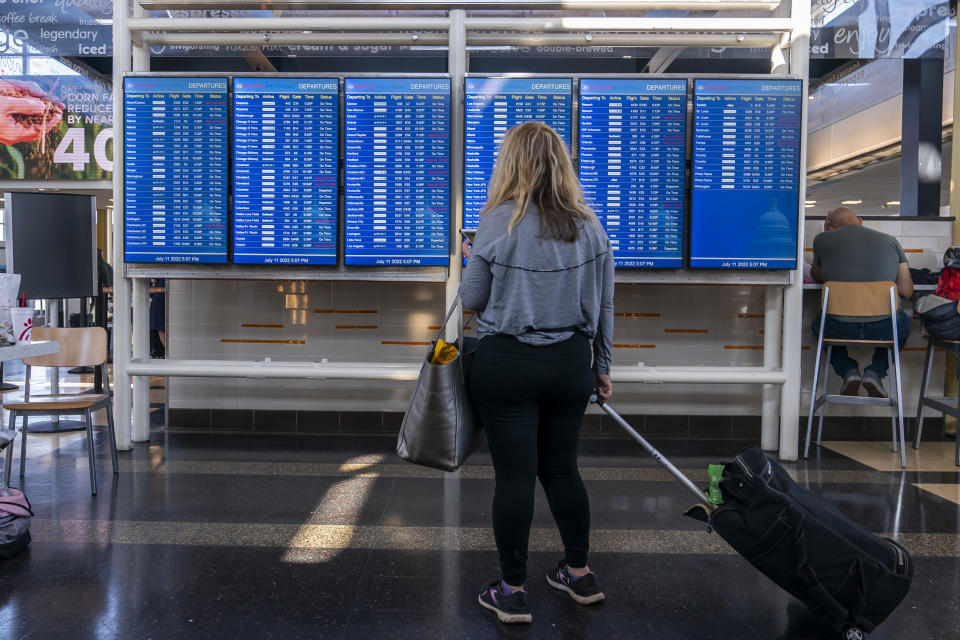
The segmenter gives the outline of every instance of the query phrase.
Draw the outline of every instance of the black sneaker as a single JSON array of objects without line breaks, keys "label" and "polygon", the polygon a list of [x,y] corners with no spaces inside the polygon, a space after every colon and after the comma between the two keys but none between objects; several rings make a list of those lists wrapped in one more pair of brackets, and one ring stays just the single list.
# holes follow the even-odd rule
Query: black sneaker
[{"label": "black sneaker", "polygon": [[553,572],[547,574],[546,578],[549,585],[556,589],[566,592],[575,602],[585,605],[593,604],[604,600],[605,596],[600,588],[594,572],[590,572],[578,578],[574,577],[568,573],[565,562],[561,561]]},{"label": "black sneaker", "polygon": [[532,615],[527,600],[527,593],[523,591],[515,591],[510,594],[505,594],[501,589],[501,581],[497,580],[486,587],[479,595],[478,601],[481,606],[495,613],[500,622],[512,624],[532,623]]}]

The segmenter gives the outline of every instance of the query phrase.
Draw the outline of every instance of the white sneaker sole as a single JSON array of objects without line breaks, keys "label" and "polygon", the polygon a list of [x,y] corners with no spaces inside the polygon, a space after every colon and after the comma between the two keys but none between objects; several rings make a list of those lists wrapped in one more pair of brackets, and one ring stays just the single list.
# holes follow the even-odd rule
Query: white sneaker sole
[{"label": "white sneaker sole", "polygon": [[497,608],[483,601],[482,597],[478,595],[478,602],[482,607],[495,613],[499,621],[508,624],[527,624],[532,623],[532,614],[511,614],[504,612]]},{"label": "white sneaker sole", "polygon": [[566,593],[576,602],[583,605],[588,605],[603,601],[606,595],[602,592],[589,596],[581,596],[573,591],[570,587],[561,583],[554,581],[549,574],[546,577],[548,584],[552,587]]},{"label": "white sneaker sole", "polygon": [[843,384],[840,391],[840,395],[853,396],[857,396],[862,385],[862,379],[857,378]]},{"label": "white sneaker sole", "polygon": [[883,389],[882,384],[878,387],[875,381],[868,379],[861,380],[861,385],[867,393],[869,397],[878,398],[887,398],[888,396],[885,390]]}]

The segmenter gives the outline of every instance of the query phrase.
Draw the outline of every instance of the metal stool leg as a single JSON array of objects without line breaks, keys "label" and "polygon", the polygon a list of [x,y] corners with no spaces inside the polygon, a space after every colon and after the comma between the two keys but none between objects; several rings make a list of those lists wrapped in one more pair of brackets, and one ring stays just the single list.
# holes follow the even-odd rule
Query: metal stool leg
[{"label": "metal stool leg", "polygon": [[808,459],[812,429],[812,425],[816,403],[819,372],[820,360],[820,355],[819,351],[816,358],[814,374],[811,387],[810,396],[810,404],[808,414],[808,421],[805,440],[804,455],[804,459]]},{"label": "metal stool leg", "polygon": [[895,342],[893,347],[896,379],[896,407],[898,416],[901,460],[901,468],[907,467],[903,411],[902,398],[902,377],[901,362],[899,352],[899,345]]},{"label": "metal stool leg", "polygon": [[824,374],[821,394],[824,399],[819,415],[817,441],[816,442],[818,447],[821,445],[824,419],[826,406],[827,405],[826,398],[827,393],[830,368],[830,361],[832,354],[833,345],[829,345],[826,354],[826,362],[824,368]]},{"label": "metal stool leg", "polygon": [[119,469],[115,436],[115,430],[112,409],[112,405],[108,403],[105,410],[107,417],[109,444],[111,453],[113,472],[118,473]]},{"label": "metal stool leg", "polygon": [[933,338],[929,337],[926,351],[917,411],[916,426],[916,432],[913,447],[917,450],[920,446],[924,417],[925,399],[926,399],[932,366],[934,350]]},{"label": "metal stool leg", "polygon": [[897,400],[894,399],[894,384],[896,371],[893,365],[893,359],[889,349],[887,349],[888,369],[890,373],[890,389],[888,395],[888,399],[890,403],[891,411],[892,434],[893,448],[894,453],[898,453],[897,420]]},{"label": "metal stool leg", "polygon": [[[9,486],[12,469],[13,455],[14,442],[11,441],[7,448],[5,456],[4,475],[4,485]],[[15,433],[16,411],[10,411],[9,416],[9,429]]]},{"label": "metal stool leg", "polygon": [[92,413],[89,409],[85,411],[85,418],[87,437],[87,442],[91,488],[92,495],[97,495],[97,487],[94,446]]},{"label": "metal stool leg", "polygon": [[25,475],[25,465],[27,446],[28,422],[28,417],[25,413],[22,417],[21,440],[21,448],[19,476],[22,479]]},{"label": "metal stool leg", "polygon": [[815,367],[812,385],[811,386],[811,395],[810,408],[808,414],[808,422],[805,442],[804,459],[808,458],[814,414],[816,405],[817,395],[817,390],[819,379],[821,362],[822,346],[818,346],[818,349],[815,361]]}]

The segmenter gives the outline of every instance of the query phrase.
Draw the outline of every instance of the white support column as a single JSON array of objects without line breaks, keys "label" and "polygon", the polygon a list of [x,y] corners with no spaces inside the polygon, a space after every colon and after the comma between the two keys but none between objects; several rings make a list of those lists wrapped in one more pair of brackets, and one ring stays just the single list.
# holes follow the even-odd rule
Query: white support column
[{"label": "white support column", "polygon": [[[133,287],[132,305],[133,311],[132,329],[133,335],[133,358],[146,358],[149,354],[149,279],[143,278],[132,279]],[[133,378],[133,442],[149,441],[150,437],[149,418],[149,395],[150,377],[138,376]]]},{"label": "white support column", "polygon": [[[764,360],[763,364],[765,368],[779,367],[781,363],[781,343],[783,300],[783,289],[778,286],[767,286],[765,290],[764,333]],[[763,386],[762,397],[762,413],[761,448],[768,451],[776,451],[779,444],[779,403],[780,389],[778,385],[767,384]]]},{"label": "white support column", "polygon": [[802,321],[802,307],[803,299],[801,262],[804,257],[804,212],[803,201],[805,197],[806,183],[807,96],[809,76],[809,50],[810,0],[791,0],[791,18],[794,28],[790,48],[790,72],[803,78],[801,122],[801,140],[799,160],[799,181],[797,231],[798,242],[797,253],[798,266],[793,274],[794,282],[785,289],[783,335],[783,367],[788,378],[782,388],[779,458],[785,461],[794,461],[798,459],[799,439],[799,414],[800,396]]},{"label": "white support column", "polygon": [[[463,123],[464,119],[463,86],[466,70],[466,49],[465,10],[455,8],[449,12],[450,25],[449,30],[448,71],[451,77],[450,146],[450,209],[449,260],[450,264],[445,297],[445,309],[449,309],[457,295],[462,276],[462,257],[460,251],[460,242],[459,229],[463,227],[464,221],[463,204],[464,140]],[[455,338],[458,328],[451,323],[447,327],[446,339],[450,340]],[[463,321],[457,317],[458,323]]]},{"label": "white support column", "polygon": [[[134,71],[141,72],[146,72],[150,70],[150,45],[141,38],[140,40],[143,44],[136,46],[132,46],[132,67]],[[135,18],[144,17],[144,11],[138,2],[133,2],[133,14]]]},{"label": "white support column", "polygon": [[[149,280],[144,278],[132,279],[132,345],[134,358],[143,358],[149,356]],[[132,381],[132,442],[148,441],[150,437],[149,428],[149,377],[134,377]],[[137,72],[148,72],[150,68],[150,54],[149,45],[132,46],[132,71]],[[133,19],[145,18],[146,13],[139,3],[133,2]]]},{"label": "white support column", "polygon": [[113,180],[114,202],[114,306],[112,340],[113,344],[113,371],[114,409],[117,449],[128,450],[132,448],[131,433],[131,379],[127,369],[131,357],[130,291],[130,281],[125,277],[123,219],[123,93],[123,74],[131,69],[131,37],[127,28],[128,6],[126,0],[113,0],[113,73],[114,161]]}]

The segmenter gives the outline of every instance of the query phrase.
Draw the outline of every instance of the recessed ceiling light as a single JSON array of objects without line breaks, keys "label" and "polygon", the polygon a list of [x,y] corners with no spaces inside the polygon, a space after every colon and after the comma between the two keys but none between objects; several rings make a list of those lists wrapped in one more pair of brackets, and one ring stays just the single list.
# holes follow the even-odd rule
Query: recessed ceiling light
[{"label": "recessed ceiling light", "polygon": [[817,201],[815,200],[805,200],[805,204],[807,205],[811,205],[816,204]]},{"label": "recessed ceiling light", "polygon": [[805,203],[805,208],[811,208],[815,206],[814,204],[807,203],[806,205]]},{"label": "recessed ceiling light", "polygon": [[884,202],[881,206],[884,208],[887,208],[893,206],[898,206],[900,205],[900,201],[886,201],[888,202]]},{"label": "recessed ceiling light", "polygon": [[851,205],[862,204],[862,199],[857,199],[859,200],[850,200],[842,201],[841,204],[847,205]]}]

